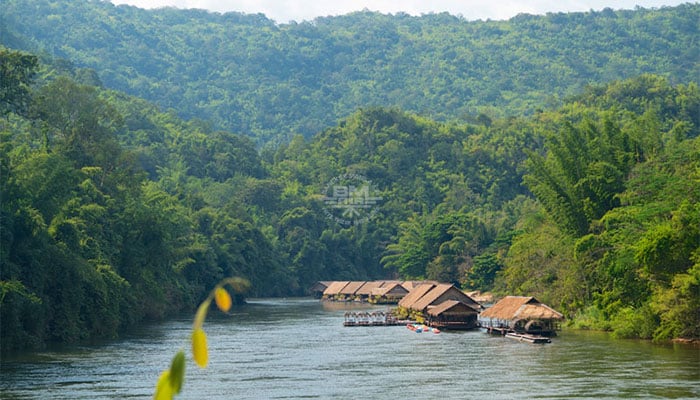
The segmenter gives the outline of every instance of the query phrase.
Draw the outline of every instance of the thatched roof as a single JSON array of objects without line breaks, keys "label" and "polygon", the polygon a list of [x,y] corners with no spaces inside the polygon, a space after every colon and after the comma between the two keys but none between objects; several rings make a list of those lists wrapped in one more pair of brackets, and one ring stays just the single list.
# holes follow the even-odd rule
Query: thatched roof
[{"label": "thatched roof", "polygon": [[323,293],[325,295],[335,295],[339,294],[344,287],[351,282],[347,281],[333,281],[327,288]]},{"label": "thatched roof", "polygon": [[406,288],[409,292],[419,286],[425,284],[429,284],[436,285],[440,282],[434,281],[422,280],[424,281],[405,281],[401,282],[402,286]]},{"label": "thatched roof", "polygon": [[395,282],[387,285],[383,285],[380,287],[374,288],[371,295],[378,296],[384,296],[388,294],[399,295],[403,296],[407,294],[409,291],[400,284],[401,283]]},{"label": "thatched roof", "polygon": [[358,289],[359,289],[367,282],[365,281],[350,281],[348,284],[343,287],[339,293],[339,294],[350,295],[354,295]]},{"label": "thatched roof", "polygon": [[357,295],[363,295],[368,296],[372,294],[375,289],[381,287],[384,283],[386,281],[368,281],[360,288],[354,293]]},{"label": "thatched roof", "polygon": [[454,300],[446,300],[438,305],[429,307],[427,313],[433,316],[438,316],[442,314],[476,314],[480,311],[471,305],[466,304],[460,301]]},{"label": "thatched roof", "polygon": [[422,284],[409,291],[409,293],[399,301],[398,306],[406,308],[412,308],[413,304],[425,295],[429,291],[435,287],[435,285],[430,283]]},{"label": "thatched roof", "polygon": [[459,289],[451,284],[443,283],[436,286],[426,293],[419,299],[412,304],[410,308],[420,311],[424,311],[430,306],[439,304],[447,300],[455,300],[467,304],[471,304],[480,307],[478,303],[472,299]]},{"label": "thatched roof", "polygon": [[481,317],[501,320],[534,319],[544,320],[553,319],[558,320],[563,319],[563,315],[550,307],[540,302],[533,297],[517,296],[506,296],[491,307],[481,313]]}]

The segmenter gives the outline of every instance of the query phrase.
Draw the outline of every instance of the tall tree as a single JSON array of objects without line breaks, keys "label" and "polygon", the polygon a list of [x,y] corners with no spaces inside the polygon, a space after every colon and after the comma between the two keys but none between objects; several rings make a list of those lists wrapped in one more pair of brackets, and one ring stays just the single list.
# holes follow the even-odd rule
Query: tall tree
[{"label": "tall tree", "polygon": [[78,84],[67,77],[60,77],[41,88],[36,94],[33,110],[35,116],[43,122],[43,128],[48,146],[72,159],[78,167],[89,166],[100,166],[111,171],[119,158],[120,148],[115,135],[117,129],[122,127],[123,121],[121,116],[114,107],[100,97],[97,88],[90,86]]},{"label": "tall tree", "polygon": [[624,190],[624,183],[632,163],[633,157],[630,140],[613,122],[606,120],[601,128],[589,121],[576,125],[567,122],[561,130],[550,135],[547,142],[548,152],[546,158],[532,152],[528,162],[528,171],[523,180],[563,230],[578,236],[588,233],[591,222],[600,218],[607,211],[619,204],[616,195]]},{"label": "tall tree", "polygon": [[11,112],[24,115],[27,111],[29,106],[31,97],[30,88],[37,71],[38,63],[37,57],[33,55],[7,49],[0,45],[0,116],[4,117]]}]

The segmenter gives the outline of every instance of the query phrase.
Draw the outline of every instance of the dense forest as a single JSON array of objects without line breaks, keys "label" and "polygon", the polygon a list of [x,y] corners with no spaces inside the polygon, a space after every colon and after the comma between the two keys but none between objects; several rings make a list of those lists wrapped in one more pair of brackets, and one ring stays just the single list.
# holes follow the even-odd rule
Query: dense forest
[{"label": "dense forest", "polygon": [[[168,9],[147,11],[89,1],[67,3],[86,11],[65,13],[51,1],[10,2],[2,17],[28,3],[37,14],[53,8],[56,17],[36,15],[37,25],[47,24],[45,37],[28,37],[20,19],[4,27],[0,52],[0,337],[3,350],[113,336],[137,323],[192,310],[221,278],[235,276],[250,280],[249,296],[302,295],[315,280],[370,279],[433,279],[499,294],[533,295],[561,310],[575,327],[610,330],[617,336],[659,339],[700,337],[700,91],[691,71],[698,71],[697,25],[680,23],[700,9],[696,4],[667,9],[519,17],[507,22],[468,22],[445,15],[414,17],[362,13],[281,27],[260,16],[226,15]],[[440,113],[403,103],[358,97],[355,103],[328,97],[322,119],[290,97],[276,106],[300,107],[315,124],[307,133],[291,122],[286,128],[235,129],[181,104],[155,104],[182,99],[177,95],[146,99],[130,94],[133,86],[120,84],[134,51],[115,59],[105,55],[109,21],[120,15],[140,27],[143,19],[169,16],[194,32],[204,27],[189,21],[196,15],[275,34],[297,30],[368,33],[361,21],[424,24],[438,30],[458,26],[487,41],[489,31],[550,24],[558,19],[617,18],[621,29],[647,19],[670,18],[678,23],[652,34],[636,25],[635,35],[674,36],[673,50],[634,47],[660,74],[629,70],[630,78],[609,81],[597,65],[585,79],[562,83],[567,77],[552,73],[555,84],[529,96],[510,91],[511,101],[478,98],[492,113],[469,103],[475,100],[452,81],[432,82],[400,92],[402,98],[442,107],[430,93],[440,93],[462,103]],[[71,15],[93,28],[74,54],[67,43],[61,53],[52,51],[49,29],[58,33],[68,25],[49,23]],[[213,91],[222,86],[182,62],[181,86]],[[561,32],[541,37],[540,64],[557,65],[546,40],[573,40]],[[362,48],[384,47],[397,45],[373,37],[355,38]],[[239,123],[235,105],[213,103],[208,105]],[[240,33],[255,51],[276,42]],[[226,82],[234,86],[250,79],[242,68]],[[275,113],[273,106],[246,104],[259,115]],[[279,134],[274,144],[261,145],[266,129]],[[164,85],[176,77],[152,65]],[[304,50],[278,49],[289,58],[302,57]],[[376,87],[364,95],[387,96],[386,88]],[[166,37],[167,25],[150,30],[151,35]],[[356,59],[358,68],[374,68],[381,60],[370,57],[372,67]],[[508,50],[492,47],[493,58],[506,57]],[[500,80],[488,89],[506,97]],[[431,78],[450,71],[450,66],[439,66]],[[359,81],[340,82],[351,93]],[[535,75],[534,65],[514,63]],[[400,68],[400,61],[387,61],[385,68]],[[563,96],[552,105],[543,95]],[[321,40],[317,51],[334,51]],[[335,112],[345,116],[327,127]],[[97,17],[86,10],[102,10],[107,14]],[[249,65],[270,66],[262,58]],[[330,66],[313,65],[325,74]],[[467,34],[454,31],[453,41]],[[29,44],[36,52],[17,49]]]},{"label": "dense forest", "polygon": [[559,106],[566,97],[580,93],[587,85],[635,77],[645,73],[663,75],[676,84],[696,80],[700,73],[697,47],[700,4],[688,4],[672,8],[594,11],[579,13],[552,13],[545,16],[520,15],[507,21],[470,21],[444,13],[416,17],[405,14],[385,15],[366,11],[298,23],[278,24],[261,14],[221,13],[170,8],[144,10],[97,0],[4,0],[0,12],[0,36],[7,47],[66,59],[99,72],[99,78],[106,86],[150,101],[165,109],[174,109],[183,119],[199,118],[219,129],[253,137],[257,144],[287,142],[295,133],[308,137],[334,125],[360,107],[392,106],[442,122],[456,121],[469,122],[481,114],[496,118],[534,113],[538,108]]}]

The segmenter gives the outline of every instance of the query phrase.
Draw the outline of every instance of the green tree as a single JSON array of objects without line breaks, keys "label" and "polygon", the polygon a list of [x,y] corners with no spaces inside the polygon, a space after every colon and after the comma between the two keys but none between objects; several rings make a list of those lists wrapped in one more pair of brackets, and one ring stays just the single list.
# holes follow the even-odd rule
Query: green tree
[{"label": "green tree", "polygon": [[653,336],[657,340],[676,338],[695,338],[700,337],[700,316],[697,312],[700,308],[700,297],[698,293],[700,289],[700,263],[695,263],[688,271],[674,276],[669,288],[659,288],[654,297],[652,307],[660,318],[660,324]]},{"label": "green tree", "polygon": [[673,212],[671,220],[665,223],[657,224],[647,231],[640,239],[637,245],[636,260],[644,270],[655,278],[665,282],[670,282],[676,274],[685,272],[692,264],[691,255],[700,248],[700,208],[697,202],[693,205],[685,201]]},{"label": "green tree", "polygon": [[425,278],[425,269],[430,259],[430,254],[426,247],[423,237],[422,230],[422,221],[416,215],[403,222],[399,226],[399,236],[397,241],[386,246],[386,254],[382,257],[381,261],[385,268],[398,271],[401,277],[408,280]]},{"label": "green tree", "polygon": [[611,121],[604,121],[602,130],[589,121],[578,127],[567,123],[559,134],[550,136],[548,142],[549,151],[546,158],[533,153],[528,161],[528,173],[524,177],[524,181],[562,229],[574,235],[581,236],[587,233],[592,222],[600,218],[607,211],[620,204],[616,195],[624,190],[624,181],[631,166],[632,152],[629,138]]},{"label": "green tree", "polygon": [[49,148],[63,154],[74,162],[77,167],[90,166],[100,166],[112,172],[120,155],[120,148],[115,135],[116,131],[122,126],[122,118],[110,104],[99,97],[99,92],[95,87],[78,84],[66,77],[60,77],[41,88],[35,95],[33,110],[35,117],[43,121],[44,125],[42,128]]},{"label": "green tree", "polygon": [[31,85],[37,72],[38,62],[37,57],[33,55],[7,49],[0,45],[0,116],[6,117],[10,112],[23,115],[26,114],[31,100]]}]

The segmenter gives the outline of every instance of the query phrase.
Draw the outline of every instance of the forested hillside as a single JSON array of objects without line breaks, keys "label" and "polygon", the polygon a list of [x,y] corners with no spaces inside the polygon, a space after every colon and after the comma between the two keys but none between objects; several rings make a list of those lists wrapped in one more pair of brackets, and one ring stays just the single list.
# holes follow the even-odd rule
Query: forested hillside
[{"label": "forested hillside", "polygon": [[674,83],[684,83],[699,77],[698,47],[700,3],[656,10],[612,10],[539,16],[521,15],[507,21],[469,21],[443,13],[414,17],[404,14],[388,15],[366,12],[279,25],[261,15],[169,9],[145,10],[93,0],[4,0],[0,12],[0,42],[10,47],[72,60],[77,66],[95,69],[105,86],[144,98],[187,119],[196,117],[211,123],[215,128],[254,137],[257,144],[287,141],[290,135],[299,133],[308,138],[362,107],[373,106],[395,107],[440,121],[470,121],[482,113],[492,118],[531,114],[539,108],[560,105],[564,97],[580,93],[587,84],[634,77],[644,73],[660,74]]},{"label": "forested hillside", "polygon": [[[260,16],[170,10],[145,11],[98,2],[3,2],[3,19],[25,6],[37,26],[31,34],[27,15],[0,26],[4,46],[0,46],[0,331],[1,350],[114,336],[134,324],[192,310],[221,278],[235,276],[251,282],[246,296],[300,296],[316,280],[433,279],[500,294],[533,295],[563,312],[574,326],[611,330],[617,337],[700,338],[700,90],[698,86],[697,25],[687,23],[700,7],[519,17],[510,21],[469,23],[444,14],[416,18],[362,13],[279,27]],[[641,21],[654,20],[654,39],[672,42],[671,50],[638,45],[600,56],[631,63],[618,71],[604,62],[591,66],[584,80],[549,73],[553,81],[535,89],[515,85],[541,73],[526,66],[530,50],[524,49],[520,61],[499,59],[508,52],[492,52],[495,58],[522,72],[508,75],[512,90],[480,77],[469,90],[495,92],[491,99],[463,92],[457,80],[433,80],[420,86],[367,75],[379,67],[412,75],[407,61],[347,58],[352,67],[332,78],[333,65],[315,65],[333,57],[307,58],[308,67],[276,72],[301,76],[312,67],[320,79],[273,80],[256,75],[293,52],[270,53],[268,58],[246,58],[250,70],[230,69],[228,78],[197,73],[215,67],[216,59],[178,60],[163,46],[162,59],[148,51],[165,45],[157,40],[182,40],[177,48],[205,49],[204,42],[189,43],[186,35],[164,34],[175,27],[202,40],[221,23],[242,29],[233,37],[252,41],[249,51],[215,53],[252,56],[291,32],[305,32],[321,53],[335,54],[322,34],[347,36],[336,45],[378,56],[402,40],[379,41],[388,25],[411,37],[464,29],[476,35],[469,47],[474,49],[523,27],[578,20],[608,21],[609,26],[594,33],[634,31],[631,42],[645,35]],[[241,84],[278,93],[281,84],[295,85],[308,104],[288,96],[275,105],[259,106],[250,91],[188,103],[173,88],[211,94]],[[151,25],[152,42],[121,42],[110,36],[146,27],[142,19],[167,17],[174,22]],[[433,53],[419,62],[443,63],[422,79],[460,75],[448,65],[453,55]],[[569,50],[563,35],[561,49],[553,44],[558,35],[541,35],[540,54]],[[221,123],[217,114],[242,127],[261,116],[276,121],[255,131]],[[165,107],[125,92],[137,81],[152,100],[172,102]],[[440,48],[458,51],[461,40],[444,36]],[[571,23],[558,26],[561,34],[587,27]],[[277,134],[287,137],[275,145],[257,146]],[[359,91],[353,72],[373,88]],[[69,37],[84,28],[80,47]],[[641,63],[660,74],[638,74]],[[316,104],[314,85],[328,97]],[[45,50],[35,53],[17,50],[24,46]],[[592,53],[596,48],[592,41],[580,40]],[[81,18],[82,24],[65,24],[67,18]],[[109,54],[107,42],[121,50]],[[205,119],[204,108],[217,111]],[[258,40],[261,31],[273,39]],[[450,108],[440,98],[452,98]]]}]

